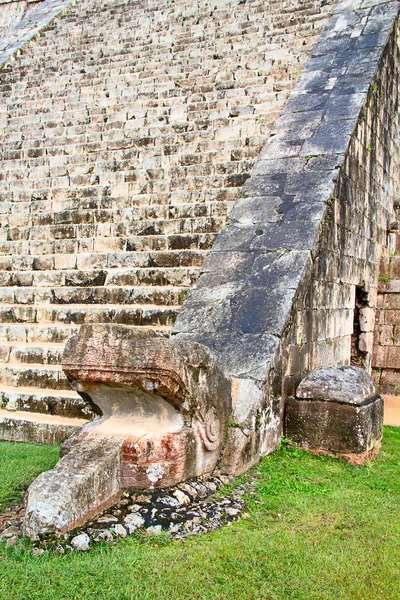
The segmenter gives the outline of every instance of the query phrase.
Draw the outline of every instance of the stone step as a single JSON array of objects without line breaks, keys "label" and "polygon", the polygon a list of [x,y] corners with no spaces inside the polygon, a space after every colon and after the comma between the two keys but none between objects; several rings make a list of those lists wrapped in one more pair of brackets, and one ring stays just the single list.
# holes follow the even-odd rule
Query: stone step
[{"label": "stone step", "polygon": [[[119,269],[124,268],[157,268],[201,267],[208,253],[204,250],[177,250],[142,252],[123,252],[103,253],[81,252],[75,256],[79,249],[75,242],[71,244],[71,240],[65,240],[69,244],[65,244],[65,248],[72,248],[69,254],[73,265],[63,262],[60,268],[83,270]],[[58,266],[56,260],[61,260],[59,255],[62,251],[54,255],[36,255],[0,256],[0,265],[1,285],[32,285],[34,280],[40,286],[38,279],[34,279],[34,271],[49,271]],[[10,272],[23,272],[27,281],[18,279],[12,284],[13,279],[6,274]],[[54,281],[48,285],[58,285]],[[59,250],[62,250],[62,243]]]},{"label": "stone step", "polygon": [[[191,192],[186,190],[180,190],[173,196],[173,203],[156,204],[149,195],[139,194],[134,195],[127,193],[122,196],[103,196],[104,185],[93,186],[55,190],[51,189],[35,192],[41,203],[37,205],[37,210],[29,216],[29,225],[33,227],[42,227],[43,232],[51,233],[51,227],[63,225],[95,224],[99,226],[114,223],[119,226],[129,224],[130,235],[137,235],[137,232],[149,227],[155,222],[159,227],[166,220],[174,222],[185,219],[189,222],[184,224],[185,230],[193,227],[189,219],[210,217],[219,215],[221,204],[221,199],[212,200],[212,191],[209,192],[209,202],[199,201],[199,194],[195,195]],[[17,214],[17,206],[21,206],[21,202],[30,202],[30,195],[25,191],[14,194],[14,199],[7,195],[0,203],[5,212],[8,226],[12,228],[12,216]],[[226,171],[231,167],[232,171],[237,172],[238,168],[238,161],[230,161],[230,152],[224,163]],[[26,239],[26,227],[22,227],[18,239]],[[106,166],[96,163],[103,173]],[[51,207],[52,214],[47,213],[46,209]],[[193,154],[193,160],[201,160]],[[181,196],[181,202],[176,202]],[[143,229],[139,226],[144,223]],[[48,199],[51,195],[52,201]]]},{"label": "stone step", "polygon": [[[126,4],[115,5],[113,15],[105,6],[103,15],[93,4],[90,10],[90,18],[96,20],[96,28],[87,35],[85,43],[74,33],[77,22],[76,13],[70,9],[67,19],[69,32],[68,38],[69,44],[65,41],[61,48],[49,37],[48,48],[50,52],[60,54],[60,61],[70,57],[69,46],[73,43],[72,55],[77,62],[85,45],[96,48],[101,41],[104,50],[100,55],[97,50],[95,56],[111,78],[114,72],[107,69],[110,59],[116,65],[131,63],[131,71],[137,65],[126,52],[126,48],[131,47],[133,38],[136,54],[153,61],[162,61],[169,41],[162,39],[170,33],[169,25],[171,17],[170,13],[162,7],[162,19],[151,4],[147,7],[140,5],[141,18],[139,20],[136,11],[126,11]],[[220,24],[221,42],[227,44],[227,59],[229,55],[230,43],[239,43],[246,31],[241,27],[227,29],[226,25],[233,16],[239,23],[247,22],[259,30],[261,25],[278,31],[294,33],[301,19],[321,19],[319,5],[290,5],[290,15],[280,4],[278,9],[273,2],[265,17],[262,12],[262,6],[254,2],[252,12],[243,12],[244,5],[220,7],[216,5],[213,10]],[[186,26],[184,21],[175,35],[174,42],[178,52],[185,56],[183,49],[198,42],[198,34],[194,36],[192,15],[188,15]],[[97,72],[89,65],[83,75],[76,72],[74,77],[83,79],[96,76]],[[157,24],[153,31],[154,45],[158,52],[151,52],[148,33],[149,24]],[[100,35],[107,30],[121,32],[118,37],[112,36],[113,45],[105,35]],[[37,77],[43,77],[43,73],[52,73],[47,66],[43,64],[43,72],[39,72]],[[149,8],[156,12],[149,23]],[[142,74],[146,77],[151,77],[152,71]],[[69,69],[67,74],[72,75],[75,70]],[[104,13],[110,19],[105,22]],[[124,22],[124,28],[121,27],[121,17]],[[31,73],[28,77],[35,83]],[[179,13],[179,22],[182,17],[182,12]],[[184,7],[183,15],[187,12]]]},{"label": "stone step", "polygon": [[61,443],[76,431],[77,428],[85,424],[85,420],[33,413],[29,413],[20,411],[12,412],[5,410],[0,410],[0,440],[5,441],[44,444],[57,444]]},{"label": "stone step", "polygon": [[[44,324],[27,323],[23,324],[0,324],[0,342],[4,343],[9,342],[22,343],[26,342],[33,345],[43,343],[56,344],[61,344],[65,343],[70,335],[74,332],[78,331],[80,326],[73,324]],[[156,332],[158,335],[169,336],[171,328],[168,324],[167,326],[141,326],[140,329],[150,329]]]},{"label": "stone step", "polygon": [[87,403],[73,390],[52,390],[30,387],[16,387],[0,385],[0,408],[13,411],[20,411],[32,413],[40,413],[70,418],[74,418],[90,420],[93,416],[93,412]]},{"label": "stone step", "polygon": [[[182,202],[192,198],[193,193],[177,190],[174,195],[175,200],[181,196],[182,204],[171,206],[168,193],[162,205],[149,205],[150,195],[137,194],[106,198],[101,196],[102,187],[100,186],[93,190],[100,198],[91,198],[90,202],[76,193],[76,198],[58,201],[45,199],[35,203],[35,211],[31,214],[21,215],[21,208],[30,202],[22,194],[14,193],[14,200],[10,200],[10,196],[5,196],[0,203],[0,209],[4,217],[4,227],[8,228],[8,241],[31,239],[61,239],[63,231],[71,237],[72,231],[84,238],[86,232],[91,233],[95,230],[104,237],[139,236],[148,236],[149,242],[151,236],[168,234],[199,233],[214,233],[219,231],[218,218],[226,219],[226,213],[237,195],[237,191],[226,192],[225,198],[218,198],[219,191],[214,193],[209,192],[209,201],[199,204]],[[77,206],[82,203],[82,209],[64,209],[60,212],[56,212],[60,205]],[[237,171],[237,163],[233,163],[232,170]],[[225,170],[230,167],[225,162]],[[96,204],[100,204],[100,208],[96,208]],[[67,194],[63,188],[63,195]]]},{"label": "stone step", "polygon": [[24,365],[9,362],[5,364],[0,364],[0,378],[1,386],[14,387],[14,388],[23,387],[31,387],[50,390],[71,390],[70,385],[60,365],[48,365],[36,364]]},{"label": "stone step", "polygon": [[[54,213],[38,212],[32,217],[25,218],[27,224],[21,225],[21,216],[10,214],[4,217],[9,231],[7,241],[28,240],[32,234],[32,228],[40,228],[40,233],[42,240],[49,242],[62,239],[66,240],[92,238],[99,233],[105,232],[101,238],[104,244],[108,242],[112,245],[118,243],[121,247],[114,249],[118,251],[127,250],[127,246],[133,246],[157,244],[157,240],[152,240],[150,236],[178,236],[184,234],[188,240],[188,234],[203,234],[202,238],[198,238],[198,244],[210,244],[213,238],[205,236],[204,234],[218,234],[226,222],[226,214],[214,216],[181,218],[176,217],[155,219],[138,219],[133,209],[127,209],[120,215],[116,211],[106,215],[102,221],[96,223],[94,211],[87,211],[83,212],[75,211],[73,216],[68,213],[61,222],[53,224]],[[222,213],[226,213],[226,205],[222,205]],[[143,236],[145,240],[136,239]],[[207,210],[207,205],[202,205]],[[217,206],[221,210],[221,205]],[[157,247],[153,249],[157,251]]]},{"label": "stone step", "polygon": [[9,342],[35,344],[47,343],[52,344],[64,344],[72,333],[79,330],[79,325],[69,324],[45,325],[29,323],[25,324],[0,324],[0,343]]},{"label": "stone step", "polygon": [[37,305],[44,304],[91,304],[119,304],[123,305],[142,304],[149,304],[163,306],[180,305],[184,302],[190,287],[162,287],[158,286],[120,287],[115,285],[111,286],[81,287],[58,287],[50,288],[32,287],[23,289],[16,287],[6,287],[0,288],[0,305],[20,305],[33,304]]},{"label": "stone step", "polygon": [[[81,323],[125,323],[134,328],[149,328],[167,337],[188,289],[194,284],[210,248],[226,222],[234,201],[275,121],[320,30],[328,9],[311,3],[296,7],[273,3],[266,9],[261,0],[240,3],[229,0],[213,8],[195,7],[187,0],[156,6],[106,0],[102,3],[89,2],[77,3],[12,63],[10,70],[0,73],[0,158],[2,165],[0,184],[0,358],[0,397],[5,405],[27,411],[66,416],[83,416],[86,408],[79,396],[69,389],[59,365],[64,344]],[[264,36],[266,46],[260,49],[257,40]]]},{"label": "stone step", "polygon": [[138,326],[172,326],[176,319],[180,306],[137,305],[89,305],[76,304],[72,305],[40,305],[0,306],[0,323],[36,323],[43,326],[54,323],[70,324],[97,323],[115,323]]},{"label": "stone step", "polygon": [[[195,233],[183,234],[143,236],[125,237],[109,237],[108,226],[104,237],[100,228],[95,232],[96,237],[79,237],[75,243],[76,249],[92,247],[94,252],[115,252],[120,251],[135,252],[179,250],[207,250],[211,248],[218,234],[199,234]],[[55,253],[55,249],[59,247],[60,242],[48,238],[44,232],[45,239],[24,239],[35,234],[26,230],[25,237],[15,241],[8,241],[0,242],[0,256],[19,255],[34,255],[39,256],[57,254],[57,258],[61,253]],[[15,230],[11,229],[8,236],[13,238]],[[70,262],[75,262],[71,254],[67,254]],[[18,228],[18,236],[24,235]],[[110,226],[111,229],[116,226]]]},{"label": "stone step", "polygon": [[[149,55],[148,38],[135,38],[135,59],[131,58],[126,52],[124,44],[132,45],[132,37],[122,37],[113,40],[115,45],[107,45],[105,35],[102,41],[107,56],[99,64],[98,71],[93,71],[88,65],[84,74],[76,73],[70,62],[75,53],[68,52],[60,53],[58,46],[54,46],[57,50],[60,61],[64,60],[67,68],[59,79],[59,90],[70,90],[75,91],[78,84],[85,93],[85,99],[94,95],[104,98],[104,81],[112,78],[116,84],[115,73],[118,68],[120,88],[124,88],[138,79],[138,59],[146,60],[148,72],[140,72],[142,84],[153,82],[156,76],[165,77],[164,57],[162,52],[153,52]],[[272,18],[263,15],[263,22],[264,26],[273,30],[275,35],[290,34],[287,43],[289,49],[295,42],[296,36],[292,36],[298,27],[298,20],[290,21],[287,14],[278,14]],[[229,60],[233,43],[242,44],[243,31],[225,32],[222,28],[225,19],[221,19],[219,25],[221,25],[220,51],[221,56]],[[175,52],[181,56],[180,65],[181,69],[177,79],[187,80],[193,73],[193,65],[185,55],[184,51],[177,47]],[[206,53],[200,58],[203,67],[215,68],[215,60],[210,53]],[[185,40],[185,47],[197,41],[188,30],[188,34]],[[39,80],[45,82],[40,78],[54,74],[43,66],[43,70],[38,74]],[[307,19],[311,27],[312,22],[321,18],[317,13],[314,19],[310,10]],[[25,78],[27,82],[38,85],[38,81],[28,74]],[[97,45],[99,41],[96,37],[90,39],[91,44]],[[49,107],[51,98],[41,97]],[[136,22],[135,29],[138,30],[140,24]],[[294,13],[298,14],[295,7],[291,8]],[[113,71],[108,65],[112,61]],[[121,32],[120,23],[116,27]],[[77,52],[77,58],[81,59],[81,55]],[[49,51],[53,47],[49,44]]]},{"label": "stone step", "polygon": [[8,363],[29,365],[30,364],[53,365],[57,365],[61,364],[61,359],[65,344],[35,343],[8,342],[6,343],[0,342],[0,363],[6,364]]},{"label": "stone step", "polygon": [[198,267],[141,267],[106,269],[108,268],[84,270],[78,269],[74,270],[70,269],[51,268],[60,262],[68,263],[70,255],[57,255],[38,259],[33,266],[44,268],[33,271],[0,271],[0,286],[5,287],[17,287],[16,295],[22,298],[30,293],[28,287],[48,287],[57,286],[80,287],[109,286],[154,286],[191,287],[198,277],[200,272]]}]

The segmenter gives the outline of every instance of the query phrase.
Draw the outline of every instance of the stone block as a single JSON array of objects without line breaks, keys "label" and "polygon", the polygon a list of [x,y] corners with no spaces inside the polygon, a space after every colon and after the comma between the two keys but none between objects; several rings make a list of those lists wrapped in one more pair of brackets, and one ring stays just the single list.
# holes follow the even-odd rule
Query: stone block
[{"label": "stone block", "polygon": [[360,309],[359,314],[360,328],[362,332],[370,332],[374,330],[374,323],[375,317],[374,310],[370,307],[364,307]]},{"label": "stone block", "polygon": [[360,334],[359,339],[359,350],[363,352],[370,352],[372,351],[373,343],[373,332],[371,331],[369,332],[364,332]]},{"label": "stone block", "polygon": [[322,369],[313,372],[304,378],[297,389],[296,397],[288,398],[285,417],[286,436],[293,442],[304,448],[318,452],[346,455],[347,459],[356,463],[370,458],[379,448],[382,436],[383,420],[383,400],[378,394],[373,380],[367,372],[357,367],[344,366]]},{"label": "stone block", "polygon": [[387,358],[386,363],[383,367],[391,368],[395,369],[399,367],[400,363],[400,347],[390,346],[388,347],[387,348]]}]

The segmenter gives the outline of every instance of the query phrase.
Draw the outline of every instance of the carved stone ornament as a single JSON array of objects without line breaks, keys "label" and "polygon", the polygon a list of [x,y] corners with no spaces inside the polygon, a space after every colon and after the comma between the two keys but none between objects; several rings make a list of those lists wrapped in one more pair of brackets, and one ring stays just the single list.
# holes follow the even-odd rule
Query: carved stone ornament
[{"label": "carved stone ornament", "polygon": [[63,357],[63,367],[72,385],[95,409],[99,416],[79,429],[62,446],[62,459],[53,470],[43,474],[31,485],[28,496],[25,529],[30,538],[49,531],[62,533],[84,522],[92,515],[114,502],[123,489],[132,487],[140,489],[171,486],[188,479],[211,472],[215,467],[222,451],[231,405],[231,384],[218,368],[207,350],[198,343],[174,343],[173,339],[158,337],[151,331],[138,331],[122,325],[86,325],[81,327],[79,334],[69,340]]}]

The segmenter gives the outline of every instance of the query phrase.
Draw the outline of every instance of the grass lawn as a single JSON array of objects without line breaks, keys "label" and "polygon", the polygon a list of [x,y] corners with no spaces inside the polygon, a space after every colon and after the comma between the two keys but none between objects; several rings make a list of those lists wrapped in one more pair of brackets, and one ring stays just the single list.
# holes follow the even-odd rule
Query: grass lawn
[{"label": "grass lawn", "polygon": [[[257,496],[250,501],[248,511],[251,517],[217,532],[178,543],[154,537],[150,542],[136,537],[125,540],[118,546],[102,546],[87,554],[30,556],[25,541],[10,549],[0,544],[0,600],[131,600],[183,600],[187,599],[272,600],[388,600],[400,598],[400,429],[385,428],[383,449],[378,459],[368,467],[356,467],[328,458],[311,456],[294,449],[281,448],[256,468],[260,475]],[[56,458],[55,448],[0,444],[0,503],[13,500],[19,490],[35,472],[48,467]]]},{"label": "grass lawn", "polygon": [[28,444],[15,444],[4,442],[0,442],[0,511],[4,509],[7,505],[20,501],[22,490],[26,489],[33,479],[40,473],[53,467],[58,458],[58,447],[50,446],[35,446]]}]

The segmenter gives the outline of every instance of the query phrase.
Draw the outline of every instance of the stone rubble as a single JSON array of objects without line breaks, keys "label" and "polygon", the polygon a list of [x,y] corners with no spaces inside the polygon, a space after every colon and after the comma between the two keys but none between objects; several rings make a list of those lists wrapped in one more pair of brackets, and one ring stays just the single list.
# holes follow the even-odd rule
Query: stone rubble
[{"label": "stone rubble", "polygon": [[[216,475],[210,478],[197,478],[172,488],[153,491],[126,490],[122,495],[120,501],[81,527],[58,538],[43,535],[30,551],[33,556],[40,556],[47,550],[57,554],[63,554],[67,552],[85,552],[102,542],[112,544],[139,532],[153,535],[168,534],[171,540],[178,541],[218,529],[242,518],[251,518],[245,511],[246,506],[245,495],[253,495],[256,481],[256,476],[250,477],[247,482],[235,485],[233,476]],[[23,510],[19,506],[19,511],[12,522],[12,514],[7,521],[0,521],[0,541],[12,545],[23,536],[22,531]],[[234,486],[227,494],[223,491],[224,486]]]}]

